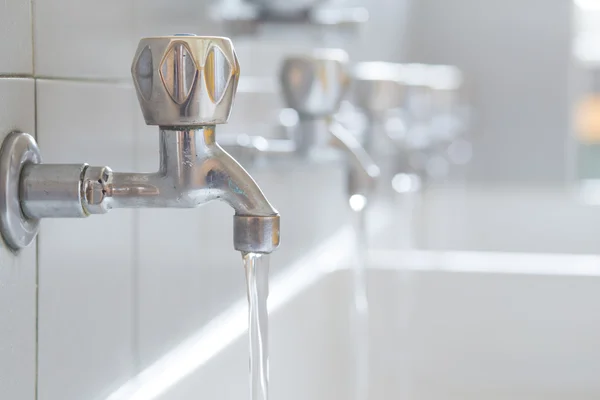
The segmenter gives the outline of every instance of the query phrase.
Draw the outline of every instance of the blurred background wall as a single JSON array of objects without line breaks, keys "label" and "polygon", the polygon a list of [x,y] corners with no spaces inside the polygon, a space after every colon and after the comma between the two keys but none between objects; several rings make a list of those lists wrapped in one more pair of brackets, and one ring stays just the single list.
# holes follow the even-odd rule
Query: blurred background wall
[{"label": "blurred background wall", "polygon": [[469,180],[486,183],[502,182],[537,183],[564,183],[571,174],[574,138],[571,134],[571,95],[570,85],[573,64],[571,54],[572,32],[572,2],[560,0],[516,0],[496,1],[456,0],[441,2],[433,0],[414,0],[411,10],[407,58],[416,61],[457,65],[465,72],[468,95],[474,109],[472,132],[474,143],[473,160],[468,169]]}]

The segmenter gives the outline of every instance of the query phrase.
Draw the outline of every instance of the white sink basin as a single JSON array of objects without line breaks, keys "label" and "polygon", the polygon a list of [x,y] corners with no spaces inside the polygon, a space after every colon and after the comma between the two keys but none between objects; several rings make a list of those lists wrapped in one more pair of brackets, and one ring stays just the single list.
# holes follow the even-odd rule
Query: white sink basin
[{"label": "white sink basin", "polygon": [[[371,255],[372,265],[368,273],[370,320],[370,399],[461,400],[480,399],[533,400],[600,399],[600,257],[584,255],[555,255],[480,253],[378,252]],[[351,326],[351,274],[342,250],[352,240],[349,231],[343,231],[331,241],[329,251],[314,254],[281,276],[273,277],[270,303],[271,399],[300,400],[352,399],[353,381]],[[109,399],[177,400],[194,398],[239,400],[249,398],[245,301],[241,298],[230,310],[112,395]]]}]

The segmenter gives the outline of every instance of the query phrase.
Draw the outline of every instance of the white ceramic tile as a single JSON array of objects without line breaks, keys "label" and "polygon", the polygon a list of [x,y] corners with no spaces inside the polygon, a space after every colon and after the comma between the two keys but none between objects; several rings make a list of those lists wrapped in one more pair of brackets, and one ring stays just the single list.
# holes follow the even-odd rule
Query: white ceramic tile
[{"label": "white ceramic tile", "polygon": [[35,41],[35,72],[37,76],[50,77],[105,78],[129,78],[130,74],[129,70],[137,44],[133,30],[133,0],[109,0],[105,1],[83,0],[78,1],[66,0],[42,1],[33,2],[35,19],[34,29]]},{"label": "white ceramic tile", "polygon": [[31,18],[31,5],[30,1],[18,0],[6,0],[0,3],[0,74],[32,74],[33,62]]},{"label": "white ceramic tile", "polygon": [[217,28],[218,25],[210,19],[207,11],[210,1],[184,0],[133,0],[134,6],[135,37],[166,35],[170,35],[180,33],[190,33],[200,35],[210,35],[214,36],[218,35]]},{"label": "white ceramic tile", "polygon": [[321,40],[314,46],[309,42],[295,38],[281,38],[277,32],[273,32],[270,34],[266,34],[258,38],[235,38],[234,43],[243,76],[249,76],[270,77],[277,78],[281,63],[285,56],[290,55],[309,54],[313,47],[323,47]]},{"label": "white ceramic tile", "polygon": [[[102,398],[135,372],[133,291],[134,239],[134,210],[114,210],[106,215],[97,215],[84,219],[49,219],[43,221],[39,240],[40,300],[39,323],[39,400],[73,400]],[[38,138],[45,162],[64,163],[88,162],[92,165],[109,165],[116,171],[131,170],[133,166],[133,117],[132,87],[123,85],[79,83],[41,80],[37,84],[38,114]]]},{"label": "white ceramic tile", "polygon": [[[273,91],[260,93],[254,92],[242,92],[238,90],[233,108],[228,123],[219,127],[217,140],[224,135],[237,134],[245,134],[269,137],[277,136],[281,135],[281,131],[278,127],[279,112],[282,107],[282,102],[277,88],[272,88]],[[271,81],[264,82],[264,80],[250,78],[245,80],[249,85],[248,90],[259,89],[261,85]],[[273,85],[276,80],[272,80]]]},{"label": "white ceramic tile", "polygon": [[[0,392],[2,398],[30,400],[35,400],[36,320],[36,274],[35,243],[15,255],[0,241]],[[30,79],[0,79],[0,137],[4,138],[6,134],[13,130],[33,132],[35,116],[34,89],[34,81]]]}]

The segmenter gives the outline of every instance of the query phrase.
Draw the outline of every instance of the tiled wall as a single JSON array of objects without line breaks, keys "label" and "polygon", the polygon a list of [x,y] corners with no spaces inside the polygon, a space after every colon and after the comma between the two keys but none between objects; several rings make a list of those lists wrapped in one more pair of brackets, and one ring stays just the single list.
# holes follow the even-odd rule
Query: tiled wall
[{"label": "tiled wall", "polygon": [[[240,255],[232,250],[232,211],[223,204],[215,203],[196,210],[116,210],[107,215],[78,220],[44,220],[37,243],[16,255],[1,247],[0,253],[0,398],[13,400],[64,400],[103,399],[144,367],[200,327],[233,300],[245,295]],[[207,1],[189,0],[36,0],[6,0],[0,3],[0,136],[16,129],[36,134],[45,162],[109,165],[116,171],[157,169],[157,128],[144,125],[130,80],[129,67],[140,36],[192,32],[199,34],[222,34],[218,26],[205,18]],[[273,274],[338,228],[344,220],[342,168],[298,165],[285,169],[251,171],[282,215],[283,244],[272,260]],[[308,47],[240,40],[237,47],[244,75],[272,75],[282,50],[301,49]],[[239,130],[256,132],[246,121],[260,121],[279,100],[273,92],[259,98],[248,94],[239,95],[229,132]]]},{"label": "tiled wall", "polygon": [[[3,246],[0,250],[0,361],[0,392],[3,398],[31,400],[35,398],[36,382],[36,309],[37,305],[36,286],[37,282],[36,245],[34,244],[16,256]],[[30,5],[28,2],[13,0],[0,3],[0,139],[13,130],[35,131],[35,88],[34,81],[31,77],[33,65]]]},{"label": "tiled wall", "polygon": [[[214,203],[196,210],[119,210],[81,220],[44,220],[37,244],[15,255],[2,246],[0,253],[0,399],[25,400],[41,400],[104,400],[109,393],[201,326],[232,300],[245,295],[240,256],[232,250],[232,212],[224,204]],[[158,162],[156,127],[145,127],[130,80],[129,67],[140,36],[190,32],[201,34],[221,34],[219,27],[206,18],[206,0],[5,0],[0,3],[0,138],[16,128],[36,135],[46,162],[106,164],[118,171],[156,169]],[[274,171],[266,169],[251,171],[282,215],[283,244],[272,260],[273,274],[335,230],[345,221],[342,166],[296,165]],[[403,27],[398,18],[407,1],[371,0],[372,21],[349,51],[354,59],[398,60]],[[281,53],[302,49],[319,42],[292,45],[269,41],[237,40],[236,45],[244,75],[272,76]],[[274,116],[268,110],[279,101],[275,93],[259,95],[240,94],[229,127],[220,130],[263,133],[247,121],[260,121]]]},{"label": "tiled wall", "polygon": [[[33,399],[35,394],[36,356],[36,245],[34,244],[16,256],[4,247],[0,248],[0,392],[5,398],[17,399]],[[34,101],[34,83],[32,79],[12,78],[0,78],[0,137],[4,138],[8,132],[17,129],[33,131],[35,127]],[[0,6],[0,15],[2,15],[2,6]]]}]

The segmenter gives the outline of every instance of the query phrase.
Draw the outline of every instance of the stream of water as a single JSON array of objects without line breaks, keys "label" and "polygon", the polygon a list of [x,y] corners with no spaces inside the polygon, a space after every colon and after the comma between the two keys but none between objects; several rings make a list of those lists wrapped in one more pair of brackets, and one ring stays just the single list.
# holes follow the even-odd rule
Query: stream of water
[{"label": "stream of water", "polygon": [[[248,300],[248,311],[249,359],[251,400],[268,400],[269,370],[268,347],[268,312],[267,308],[269,267],[268,255],[253,253],[244,253],[243,259],[246,277]],[[353,268],[353,285],[354,301],[352,315],[354,362],[354,388],[355,400],[366,400],[368,396],[369,364],[368,343],[368,309],[366,285],[367,251],[366,198],[362,197],[352,196],[350,203],[353,213],[356,238],[355,249],[355,262]]]},{"label": "stream of water", "polygon": [[249,342],[250,391],[252,400],[268,400],[269,371],[268,350],[268,317],[267,302],[268,294],[269,258],[267,254],[245,253],[243,259],[246,276],[249,312],[248,324]]},{"label": "stream of water", "polygon": [[367,400],[369,388],[368,386],[369,380],[369,323],[368,318],[369,314],[368,307],[366,278],[368,247],[367,249],[368,235],[366,214],[367,206],[367,201],[366,197],[359,195],[355,195],[350,198],[350,206],[353,212],[353,224],[356,237],[354,262],[352,266],[354,305],[352,312],[353,344],[354,358],[353,362],[354,366],[354,400]]}]

